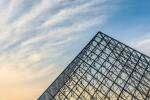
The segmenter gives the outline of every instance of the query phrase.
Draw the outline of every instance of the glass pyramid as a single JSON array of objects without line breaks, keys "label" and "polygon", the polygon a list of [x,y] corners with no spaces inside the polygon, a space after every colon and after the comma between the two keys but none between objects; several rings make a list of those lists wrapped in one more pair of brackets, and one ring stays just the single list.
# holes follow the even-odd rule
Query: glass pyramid
[{"label": "glass pyramid", "polygon": [[75,58],[66,68],[59,76],[46,90],[38,99],[39,100],[150,100],[150,58],[147,56],[118,41],[112,38],[101,32],[98,32],[93,38]]}]

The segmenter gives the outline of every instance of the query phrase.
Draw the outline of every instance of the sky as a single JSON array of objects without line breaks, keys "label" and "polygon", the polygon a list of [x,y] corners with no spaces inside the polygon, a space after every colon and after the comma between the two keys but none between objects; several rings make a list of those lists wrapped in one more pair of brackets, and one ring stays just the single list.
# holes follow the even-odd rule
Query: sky
[{"label": "sky", "polygon": [[36,100],[64,69],[82,49],[99,30],[143,53],[150,56],[150,5],[149,7],[150,1],[148,0],[144,0],[140,1],[136,0],[0,0],[0,100]]}]

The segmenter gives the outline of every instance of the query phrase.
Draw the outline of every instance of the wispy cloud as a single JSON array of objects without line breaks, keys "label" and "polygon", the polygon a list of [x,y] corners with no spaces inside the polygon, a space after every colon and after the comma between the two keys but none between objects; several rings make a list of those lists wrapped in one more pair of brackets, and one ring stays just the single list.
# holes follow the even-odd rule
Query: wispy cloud
[{"label": "wispy cloud", "polygon": [[131,46],[145,54],[149,56],[150,56],[150,45],[149,47],[150,43],[150,33],[149,32],[145,34],[139,38],[138,38],[135,40],[131,42]]},{"label": "wispy cloud", "polygon": [[[108,0],[47,0],[1,0],[0,3],[0,50],[0,88],[0,100],[11,100],[9,99],[17,100],[32,100],[37,98],[50,83],[64,68],[68,61],[70,61],[76,52],[72,50],[79,50],[82,45],[91,38],[92,34],[85,34],[90,32],[96,32],[100,26],[104,24],[107,20],[108,17],[112,12],[114,10],[109,8],[113,6],[116,7],[117,2],[112,2]],[[8,96],[8,90],[9,94],[13,94]],[[79,38],[82,42],[81,44]],[[74,44],[74,46],[70,45]]]}]

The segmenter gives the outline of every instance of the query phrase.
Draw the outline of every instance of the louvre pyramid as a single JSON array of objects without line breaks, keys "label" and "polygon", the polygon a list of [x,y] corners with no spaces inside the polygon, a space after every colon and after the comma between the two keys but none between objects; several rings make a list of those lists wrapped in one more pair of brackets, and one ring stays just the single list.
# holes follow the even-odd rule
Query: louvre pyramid
[{"label": "louvre pyramid", "polygon": [[101,32],[98,32],[93,38],[75,58],[58,77],[47,89],[39,98],[38,100],[150,100],[150,58],[147,56],[118,41]]}]

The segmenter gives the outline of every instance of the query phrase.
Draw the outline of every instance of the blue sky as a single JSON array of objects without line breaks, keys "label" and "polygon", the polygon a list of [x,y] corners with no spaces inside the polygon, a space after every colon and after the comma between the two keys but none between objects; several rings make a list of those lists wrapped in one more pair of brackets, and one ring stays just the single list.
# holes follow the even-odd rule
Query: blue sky
[{"label": "blue sky", "polygon": [[[149,27],[150,15],[149,11],[150,7],[149,5],[150,1],[146,0],[145,1],[137,2],[137,0],[126,0],[125,2],[124,0],[120,6],[122,6],[118,9],[117,9],[116,13],[115,13],[110,17],[109,21],[104,28],[107,28],[103,30],[109,30],[110,28],[110,32],[116,31],[113,33],[116,33],[121,32],[118,34],[124,35],[129,39],[133,39],[135,35],[139,37],[144,35],[145,33],[149,31]],[[111,27],[108,27],[109,26]]]},{"label": "blue sky", "polygon": [[[101,31],[117,39],[146,54],[150,56],[150,15],[149,11],[150,7],[150,1],[148,0],[139,1],[135,0],[0,0],[0,89],[0,100],[34,100],[40,96],[41,94],[50,84],[63,70],[80,51],[97,32]],[[7,95],[9,90],[9,96]]]}]

